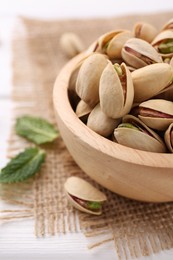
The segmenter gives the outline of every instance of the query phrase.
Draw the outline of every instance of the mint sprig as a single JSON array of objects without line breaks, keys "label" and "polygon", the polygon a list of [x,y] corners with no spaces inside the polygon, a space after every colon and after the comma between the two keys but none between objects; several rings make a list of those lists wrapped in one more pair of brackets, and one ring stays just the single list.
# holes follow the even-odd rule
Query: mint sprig
[{"label": "mint sprig", "polygon": [[38,117],[34,117],[26,115],[19,118],[17,118],[15,129],[17,134],[33,142],[38,145],[54,141],[59,135],[58,131],[55,128],[55,127],[44,119]]},{"label": "mint sprig", "polygon": [[31,177],[39,171],[42,163],[44,162],[46,154],[44,150],[37,148],[39,147],[34,147],[32,148],[28,148],[26,149],[15,157],[2,169],[1,168],[0,177],[0,183],[9,183],[20,182],[25,180]]}]

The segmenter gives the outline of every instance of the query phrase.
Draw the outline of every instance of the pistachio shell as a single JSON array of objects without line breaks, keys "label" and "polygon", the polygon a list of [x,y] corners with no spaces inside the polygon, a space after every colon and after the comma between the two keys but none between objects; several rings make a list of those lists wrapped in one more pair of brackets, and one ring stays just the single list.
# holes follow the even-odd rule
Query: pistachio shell
[{"label": "pistachio shell", "polygon": [[76,91],[79,97],[87,103],[92,107],[94,107],[99,101],[99,83],[102,72],[108,63],[109,62],[105,56],[105,55],[100,54],[97,53],[90,55],[83,63],[79,71],[76,83]]},{"label": "pistachio shell", "polygon": [[134,101],[137,102],[141,102],[146,100],[156,95],[160,92],[164,90],[167,86],[169,86],[172,80],[173,76],[173,71],[172,67],[168,64],[164,63],[160,63],[156,64],[152,64],[134,71],[131,73],[134,86]]},{"label": "pistachio shell", "polygon": [[82,100],[80,100],[76,108],[76,115],[84,122],[86,122],[87,118],[89,114],[92,110],[92,109],[87,103]]},{"label": "pistachio shell", "polygon": [[169,151],[173,153],[173,123],[171,123],[168,128],[165,132],[164,136],[165,142],[169,150]]},{"label": "pistachio shell", "polygon": [[73,177],[68,178],[64,185],[65,190],[67,195],[67,197],[72,204],[78,209],[84,212],[93,214],[98,215],[99,215],[103,212],[101,210],[99,211],[93,211],[81,206],[77,201],[76,201],[71,197],[73,196],[82,200],[92,202],[103,202],[107,199],[104,193],[103,193],[91,185],[91,184],[84,180],[78,177],[73,176]]},{"label": "pistachio shell", "polygon": [[121,58],[121,51],[123,46],[128,39],[132,38],[132,33],[129,31],[124,31],[122,32],[121,32],[115,35],[110,41],[106,50],[106,52],[110,59],[117,58]]},{"label": "pistachio shell", "polygon": [[151,43],[154,38],[156,37],[157,33],[158,33],[156,28],[152,25],[148,23],[143,22],[139,22],[135,24],[133,29],[133,33],[136,38],[139,38],[144,40],[150,43]]},{"label": "pistachio shell", "polygon": [[[135,127],[133,128],[119,127],[114,130],[114,135],[119,144],[120,144],[136,149],[152,152],[156,152],[161,153],[166,151],[166,148],[162,140],[154,131],[149,128],[141,121],[137,118],[133,116],[129,115],[128,115],[123,118],[123,122],[128,123],[126,122],[134,124]],[[139,126],[139,129],[134,129]],[[144,131],[141,131],[140,129],[144,129]]]},{"label": "pistachio shell", "polygon": [[[171,123],[173,123],[173,102],[165,100],[159,99],[152,99],[154,100],[149,100],[144,102],[139,105],[139,109],[143,108],[148,110],[148,115],[146,115],[144,116],[140,111],[138,116],[147,126],[157,130],[166,130]],[[160,112],[161,113],[159,117],[158,112]],[[165,117],[168,115],[170,117]]]},{"label": "pistachio shell", "polygon": [[100,99],[100,105],[102,110],[108,117],[115,118],[119,118],[123,116],[129,112],[131,108],[133,103],[134,91],[133,84],[130,72],[125,64],[126,63],[122,63],[121,68],[123,72],[125,75],[125,81],[126,89],[123,89],[122,84],[120,80],[117,72],[114,67],[111,63],[109,63],[104,70],[101,76],[100,81],[99,93]]},{"label": "pistachio shell", "polygon": [[67,57],[71,58],[73,57],[84,50],[84,45],[79,37],[79,36],[74,33],[70,32],[69,32],[62,34],[62,35],[60,39],[60,44],[61,48]]},{"label": "pistachio shell", "polygon": [[100,37],[99,38],[95,46],[95,51],[103,53],[105,53],[106,48],[105,47],[114,36],[124,31],[125,30],[123,30],[119,29],[121,30],[116,30],[108,32],[104,34]]},{"label": "pistachio shell", "polygon": [[105,137],[107,137],[113,133],[113,131],[118,124],[119,124],[120,120],[121,119],[114,119],[110,118],[101,110],[100,105],[101,104],[97,104],[95,108],[93,109],[88,118],[87,122],[87,126],[94,131],[99,134]]},{"label": "pistachio shell", "polygon": [[81,99],[76,108],[76,113],[78,117],[80,117],[84,116],[88,114],[92,111],[92,109],[87,103],[82,100]]},{"label": "pistachio shell", "polygon": [[141,39],[136,38],[132,38],[127,41],[122,49],[122,56],[125,62],[129,63],[127,64],[135,68],[140,68],[151,64],[156,63],[162,62],[162,59],[155,49],[155,48],[152,47],[152,45],[145,41]]},{"label": "pistachio shell", "polygon": [[152,42],[152,44],[160,54],[163,57],[172,57],[173,55],[173,53],[172,52],[167,54],[161,53],[160,52],[158,46],[160,43],[166,40],[172,39],[173,41],[173,30],[165,30],[163,31],[156,36],[155,38]]}]

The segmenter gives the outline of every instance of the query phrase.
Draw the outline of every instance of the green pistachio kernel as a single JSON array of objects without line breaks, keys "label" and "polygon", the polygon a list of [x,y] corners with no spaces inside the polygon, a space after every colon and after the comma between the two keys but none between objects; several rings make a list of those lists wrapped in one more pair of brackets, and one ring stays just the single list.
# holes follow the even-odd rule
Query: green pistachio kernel
[{"label": "green pistachio kernel", "polygon": [[94,210],[101,209],[102,205],[100,202],[98,202],[90,201],[92,202],[88,202],[88,209]]},{"label": "green pistachio kernel", "polygon": [[159,51],[164,54],[166,54],[173,53],[173,39],[169,39],[165,41],[164,41],[161,43],[160,44],[158,47]]},{"label": "green pistachio kernel", "polygon": [[134,129],[139,131],[139,129],[137,127],[130,123],[121,123],[118,127],[118,128],[122,127],[125,128],[129,128]]},{"label": "green pistachio kernel", "polygon": [[123,72],[121,66],[117,63],[115,63],[114,66],[115,69],[118,75],[118,76],[122,76],[123,74]]}]

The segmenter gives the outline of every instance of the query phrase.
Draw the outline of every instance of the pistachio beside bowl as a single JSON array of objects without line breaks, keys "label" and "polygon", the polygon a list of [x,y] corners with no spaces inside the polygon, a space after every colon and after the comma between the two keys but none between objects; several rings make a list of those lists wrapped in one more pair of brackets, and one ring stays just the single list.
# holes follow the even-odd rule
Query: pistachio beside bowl
[{"label": "pistachio beside bowl", "polygon": [[91,214],[96,215],[100,215],[102,212],[102,208],[103,204],[107,199],[104,193],[103,193],[97,189],[88,182],[83,179],[78,177],[72,176],[67,179],[64,185],[65,191],[68,199],[71,204],[75,207],[81,211]]},{"label": "pistachio beside bowl", "polygon": [[[172,158],[173,146],[173,63],[172,36],[172,19],[159,30],[148,24],[140,23],[135,26],[132,32],[122,29],[109,32],[99,37],[91,47],[71,60],[64,68],[57,78],[54,89],[54,105],[59,129],[66,145],[77,164],[92,178],[103,186],[114,192],[130,198],[145,201],[156,202],[173,201],[173,162]],[[147,39],[146,31],[151,35]],[[165,54],[164,48],[168,49]]]}]

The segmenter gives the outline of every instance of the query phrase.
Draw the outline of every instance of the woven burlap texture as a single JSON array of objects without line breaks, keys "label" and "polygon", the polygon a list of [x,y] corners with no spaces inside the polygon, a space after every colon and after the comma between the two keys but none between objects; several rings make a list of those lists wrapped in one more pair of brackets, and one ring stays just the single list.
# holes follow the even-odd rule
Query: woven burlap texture
[{"label": "woven burlap texture", "polygon": [[[30,217],[34,219],[34,229],[37,237],[49,234],[53,235],[68,232],[82,232],[87,236],[95,237],[95,243],[89,247],[99,245],[114,240],[116,251],[120,259],[126,259],[159,252],[161,250],[173,248],[173,203],[154,204],[138,202],[127,199],[108,191],[101,187],[86,176],[76,164],[68,152],[61,138],[60,138],[52,144],[41,146],[47,151],[47,158],[39,174],[34,178],[24,183],[11,185],[1,185],[1,191],[0,196],[6,203],[18,205],[18,208],[1,211],[0,221],[28,218]],[[134,23],[141,20],[153,23],[158,28],[173,16],[172,12],[167,14],[145,15],[93,20],[42,21],[24,18],[19,18],[22,25],[16,32],[13,44],[13,81],[14,85],[12,94],[12,98],[15,105],[13,111],[13,125],[9,139],[8,156],[11,157],[31,144],[22,138],[17,136],[14,130],[15,118],[25,114],[40,116],[45,118],[56,125],[52,101],[52,93],[54,82],[58,73],[62,67],[68,60],[61,51],[59,44],[59,38],[63,32],[71,31],[77,33],[82,39],[87,47],[100,35],[108,31],[119,28],[132,29]],[[101,190],[105,192],[108,198],[102,216],[92,216],[79,212],[69,205],[64,194],[63,184],[67,178],[72,175],[80,176],[88,180]],[[103,237],[104,233],[107,237],[104,241]]]}]

